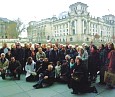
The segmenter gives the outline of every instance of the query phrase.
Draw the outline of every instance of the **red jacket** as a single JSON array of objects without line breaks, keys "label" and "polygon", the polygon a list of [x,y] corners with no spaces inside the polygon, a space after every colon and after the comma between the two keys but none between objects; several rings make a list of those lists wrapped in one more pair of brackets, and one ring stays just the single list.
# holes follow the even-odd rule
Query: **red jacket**
[{"label": "red jacket", "polygon": [[108,57],[109,61],[108,70],[113,71],[111,72],[115,72],[115,50],[113,50],[109,52]]}]

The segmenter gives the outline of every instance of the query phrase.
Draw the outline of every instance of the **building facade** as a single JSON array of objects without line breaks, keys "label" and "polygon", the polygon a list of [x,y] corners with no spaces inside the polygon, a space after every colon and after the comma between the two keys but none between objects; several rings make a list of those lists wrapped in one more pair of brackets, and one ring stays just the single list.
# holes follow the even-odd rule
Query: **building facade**
[{"label": "building facade", "polygon": [[38,22],[34,21],[29,22],[29,25],[27,29],[27,33],[28,35],[29,41],[36,42],[45,42],[51,38],[49,37],[53,36],[51,35],[52,29],[52,23],[50,18],[46,19],[44,19]]},{"label": "building facade", "polygon": [[8,20],[3,18],[0,18],[0,38],[7,38],[7,34],[6,36],[7,33],[6,32]]},{"label": "building facade", "polygon": [[0,18],[0,39],[14,39],[18,38],[18,34],[16,30],[16,26],[17,26],[16,22],[8,20],[7,18]]},{"label": "building facade", "polygon": [[[62,12],[59,16],[60,17],[53,16],[52,18],[44,19],[38,22],[35,22],[35,26],[34,26],[33,30],[37,31],[36,32],[31,32],[30,29],[28,33],[32,33],[36,33],[35,36],[31,36],[36,38],[33,39],[36,39],[40,41],[44,41],[44,42],[48,40],[57,42],[75,42],[79,41],[83,42],[90,41],[104,41],[102,42],[109,41],[114,41],[115,35],[114,37],[115,27],[115,16],[110,14],[108,15],[103,16],[102,18],[100,17],[96,17],[96,18],[91,16],[89,12],[87,10],[88,7],[87,4],[81,3],[80,1],[69,6],[69,11]],[[29,27],[31,26],[30,24]],[[29,35],[31,34],[27,34]]]}]

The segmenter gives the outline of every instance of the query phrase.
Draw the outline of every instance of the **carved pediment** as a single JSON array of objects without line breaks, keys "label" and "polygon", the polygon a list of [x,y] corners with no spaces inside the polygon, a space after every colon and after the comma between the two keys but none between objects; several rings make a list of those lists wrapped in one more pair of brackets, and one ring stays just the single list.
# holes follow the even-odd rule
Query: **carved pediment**
[{"label": "carved pediment", "polygon": [[71,12],[70,15],[71,16],[75,16],[75,12]]}]

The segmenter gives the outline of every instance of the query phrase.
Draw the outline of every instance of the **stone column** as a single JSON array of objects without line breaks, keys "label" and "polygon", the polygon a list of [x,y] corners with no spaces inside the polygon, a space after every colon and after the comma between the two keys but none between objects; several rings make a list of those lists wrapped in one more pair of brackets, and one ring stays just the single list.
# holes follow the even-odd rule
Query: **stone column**
[{"label": "stone column", "polygon": [[84,34],[84,20],[82,20],[82,33],[80,34]]},{"label": "stone column", "polygon": [[88,33],[86,34],[90,34],[90,20],[88,23]]},{"label": "stone column", "polygon": [[78,18],[77,23],[77,33],[80,34],[82,33],[82,23],[81,18]]},{"label": "stone column", "polygon": [[77,20],[75,20],[75,34],[77,34]]},{"label": "stone column", "polygon": [[71,31],[70,28],[70,21],[68,21],[68,30],[69,36]]},{"label": "stone column", "polygon": [[81,41],[81,37],[82,29],[82,19],[83,18],[79,17],[77,19],[77,31],[78,41]]}]

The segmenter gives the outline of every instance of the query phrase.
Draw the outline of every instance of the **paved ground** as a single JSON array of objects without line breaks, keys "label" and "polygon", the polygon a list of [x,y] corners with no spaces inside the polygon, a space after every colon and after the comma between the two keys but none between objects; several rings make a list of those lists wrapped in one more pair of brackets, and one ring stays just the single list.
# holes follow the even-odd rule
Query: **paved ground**
[{"label": "paved ground", "polygon": [[[98,91],[97,95],[96,93],[89,93],[76,95],[72,94],[71,93],[72,90],[70,89],[68,89],[67,85],[63,84],[56,83],[52,86],[47,88],[38,89],[34,89],[32,86],[36,83],[34,82],[30,83],[25,81],[25,77],[24,76],[26,75],[22,75],[21,78],[22,79],[18,81],[17,79],[17,81],[6,79],[8,80],[2,80],[1,76],[0,79],[0,97],[115,97],[115,89],[109,89],[105,86],[98,85],[97,83],[93,85],[97,86],[96,87]],[[98,83],[98,80],[97,81]]]}]

